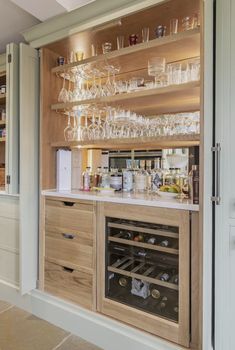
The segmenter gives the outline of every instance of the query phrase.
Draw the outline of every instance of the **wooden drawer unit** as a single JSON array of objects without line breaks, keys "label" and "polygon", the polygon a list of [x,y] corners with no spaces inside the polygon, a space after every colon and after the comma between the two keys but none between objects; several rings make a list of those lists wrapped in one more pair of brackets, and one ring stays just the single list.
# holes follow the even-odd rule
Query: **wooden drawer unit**
[{"label": "wooden drawer unit", "polygon": [[45,291],[62,298],[76,303],[84,307],[95,310],[96,306],[96,247],[95,216],[96,205],[91,201],[81,201],[62,198],[56,198],[46,197],[45,202],[45,208],[44,233],[43,237],[44,245],[43,253],[44,267],[41,275],[42,285]]},{"label": "wooden drawer unit", "polygon": [[46,260],[45,263],[45,278],[44,287],[45,291],[63,299],[69,300],[82,306],[89,309],[94,309],[93,294],[93,278],[92,274],[72,269],[52,263]]},{"label": "wooden drawer unit", "polygon": [[94,207],[93,202],[83,201],[75,201],[68,199],[60,200],[62,199],[46,199],[46,205],[45,218],[46,230],[53,230],[51,231],[59,230],[59,231],[63,230],[71,232],[75,232],[92,233],[93,227],[93,221]]}]

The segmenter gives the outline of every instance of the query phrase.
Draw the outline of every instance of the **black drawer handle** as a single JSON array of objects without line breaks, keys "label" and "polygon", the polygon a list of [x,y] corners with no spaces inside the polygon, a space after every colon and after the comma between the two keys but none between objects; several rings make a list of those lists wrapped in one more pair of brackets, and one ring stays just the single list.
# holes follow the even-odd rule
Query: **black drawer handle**
[{"label": "black drawer handle", "polygon": [[65,272],[73,273],[74,269],[66,267],[62,266],[64,267],[62,267]]},{"label": "black drawer handle", "polygon": [[75,205],[75,202],[73,202],[63,201],[65,207],[66,206],[71,207]]},{"label": "black drawer handle", "polygon": [[67,239],[71,240],[75,238],[75,235],[66,233],[62,233],[62,236],[66,239]]}]

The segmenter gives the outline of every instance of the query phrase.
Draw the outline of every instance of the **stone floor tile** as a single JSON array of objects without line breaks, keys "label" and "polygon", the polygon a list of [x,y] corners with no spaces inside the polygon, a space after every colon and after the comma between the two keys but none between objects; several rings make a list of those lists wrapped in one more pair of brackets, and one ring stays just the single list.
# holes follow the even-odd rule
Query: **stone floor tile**
[{"label": "stone floor tile", "polygon": [[0,350],[51,350],[57,346],[69,333],[51,324],[15,307],[14,307],[0,314]]}]

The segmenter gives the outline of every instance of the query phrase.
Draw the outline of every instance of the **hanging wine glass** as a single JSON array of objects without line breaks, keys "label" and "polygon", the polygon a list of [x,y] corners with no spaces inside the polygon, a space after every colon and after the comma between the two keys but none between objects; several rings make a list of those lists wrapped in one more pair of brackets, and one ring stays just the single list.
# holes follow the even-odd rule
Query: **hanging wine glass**
[{"label": "hanging wine glass", "polygon": [[66,103],[68,100],[68,93],[65,87],[65,84],[66,74],[64,71],[63,81],[63,85],[58,97],[58,102],[61,102]]},{"label": "hanging wine glass", "polygon": [[68,113],[68,123],[65,129],[64,130],[64,137],[66,141],[71,141],[72,139],[72,131],[73,129],[71,125],[71,121],[70,110]]}]

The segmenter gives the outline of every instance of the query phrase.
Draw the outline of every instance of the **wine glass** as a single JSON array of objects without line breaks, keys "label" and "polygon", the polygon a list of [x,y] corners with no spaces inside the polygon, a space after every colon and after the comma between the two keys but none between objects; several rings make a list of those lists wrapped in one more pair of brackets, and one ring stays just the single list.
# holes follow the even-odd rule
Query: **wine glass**
[{"label": "wine glass", "polygon": [[66,141],[71,141],[72,139],[72,131],[73,129],[71,125],[71,121],[70,110],[68,113],[68,123],[65,129],[64,130],[64,137]]},{"label": "wine glass", "polygon": [[68,100],[68,93],[65,87],[65,84],[66,74],[64,71],[63,84],[63,85],[58,97],[58,102],[61,102],[66,103]]}]

